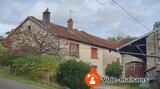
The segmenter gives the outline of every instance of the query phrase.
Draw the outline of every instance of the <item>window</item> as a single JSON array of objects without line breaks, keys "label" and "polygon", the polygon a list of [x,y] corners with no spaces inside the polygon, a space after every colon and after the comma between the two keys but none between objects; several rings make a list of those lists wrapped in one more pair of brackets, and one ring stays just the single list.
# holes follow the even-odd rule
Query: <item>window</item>
[{"label": "window", "polygon": [[27,30],[30,32],[31,32],[31,26],[28,26]]},{"label": "window", "polygon": [[97,59],[98,58],[97,55],[97,48],[91,48],[91,58]]},{"label": "window", "polygon": [[97,71],[97,66],[93,66],[95,65],[92,66],[90,71]]},{"label": "window", "polygon": [[78,58],[79,56],[79,44],[71,43],[70,44],[70,56],[72,56]]}]

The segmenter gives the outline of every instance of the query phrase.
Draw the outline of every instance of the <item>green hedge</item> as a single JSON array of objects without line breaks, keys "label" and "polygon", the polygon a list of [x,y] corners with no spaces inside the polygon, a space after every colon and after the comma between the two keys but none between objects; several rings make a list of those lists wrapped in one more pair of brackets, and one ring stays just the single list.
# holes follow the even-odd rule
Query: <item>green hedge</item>
[{"label": "green hedge", "polygon": [[73,59],[74,60],[70,59],[72,60],[68,60],[59,65],[59,68],[57,72],[57,82],[61,85],[69,87],[71,89],[89,89],[89,87],[87,87],[84,81],[84,79],[85,75],[89,72],[90,68],[91,67],[87,64],[81,61],[77,61]]},{"label": "green hedge", "polygon": [[45,55],[25,55],[27,56],[20,57],[12,61],[12,63],[11,67],[13,71],[14,72],[19,75],[26,75],[34,79],[42,82],[47,83],[52,80],[54,76],[55,78],[56,71],[59,63],[59,59],[53,56]]},{"label": "green hedge", "polygon": [[108,64],[105,70],[106,75],[110,77],[114,77],[118,78],[121,77],[123,70],[123,66],[118,62],[120,61],[115,61],[117,62],[112,62],[112,64]]}]

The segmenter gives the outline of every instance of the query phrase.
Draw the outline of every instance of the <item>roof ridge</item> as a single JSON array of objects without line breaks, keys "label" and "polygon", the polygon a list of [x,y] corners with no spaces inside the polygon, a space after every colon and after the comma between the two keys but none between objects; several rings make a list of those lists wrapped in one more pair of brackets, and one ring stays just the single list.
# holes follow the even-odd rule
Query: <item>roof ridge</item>
[{"label": "roof ridge", "polygon": [[[73,31],[77,31],[82,32],[88,35],[101,39],[106,41],[113,42],[113,41],[108,40],[94,35],[92,34],[90,34],[84,31],[79,31],[79,30],[75,28]],[[48,24],[56,25],[67,29],[67,27],[57,24],[51,22]],[[33,16],[30,17],[32,17],[38,20],[40,19],[38,19]],[[42,21],[41,19],[40,21]]]},{"label": "roof ridge", "polygon": [[90,34],[84,31],[80,31],[88,35],[99,38],[103,40],[113,42],[113,41],[108,40],[94,35],[92,34]]},{"label": "roof ridge", "polygon": [[92,34],[90,34],[84,31],[81,31],[77,29],[75,29],[71,31],[67,30],[67,27],[66,27],[62,25],[56,24],[51,22],[47,25],[43,24],[42,20],[39,19],[34,17],[35,16],[28,16],[28,20],[29,19],[36,22],[37,24],[42,26],[46,28],[45,29],[49,30],[50,31],[54,34],[54,32],[57,36],[67,39],[80,42],[91,45],[103,48],[109,49],[116,50],[117,46],[117,44],[113,41],[108,40],[94,35]]}]

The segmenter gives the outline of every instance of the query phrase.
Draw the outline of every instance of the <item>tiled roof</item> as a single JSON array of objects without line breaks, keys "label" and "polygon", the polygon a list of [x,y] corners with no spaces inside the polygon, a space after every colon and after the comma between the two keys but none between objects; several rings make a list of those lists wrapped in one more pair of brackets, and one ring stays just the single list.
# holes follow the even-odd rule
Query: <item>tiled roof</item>
[{"label": "tiled roof", "polygon": [[[63,26],[52,23],[49,23],[48,26],[48,30],[51,30],[52,31],[60,37],[63,38],[76,41],[79,42],[81,42],[87,44],[93,45],[98,47],[112,49],[114,50],[119,47],[125,44],[126,43],[127,43],[131,40],[125,40],[127,39],[116,41],[115,42],[100,38],[101,37],[97,37],[93,35],[87,33],[83,31],[80,31],[76,29],[71,30],[67,30],[67,28]],[[30,17],[29,18],[37,22],[39,23],[37,24],[41,24],[45,26],[47,26],[43,24],[42,20],[40,20],[32,16]],[[19,27],[18,25],[17,29]]]},{"label": "tiled roof", "polygon": [[118,48],[127,43],[130,42],[136,38],[129,38],[127,39],[121,39],[114,42],[116,44],[116,48]]},{"label": "tiled roof", "polygon": [[64,38],[77,41],[93,45],[102,47],[107,48],[109,48],[114,49],[115,47],[115,45],[113,45],[113,42],[100,38],[89,34],[83,31],[80,31],[75,29],[71,30],[67,30],[67,28],[65,27],[60,26],[52,23],[51,22],[48,26],[50,30],[54,31],[57,35],[63,38]]},{"label": "tiled roof", "polygon": [[[97,46],[104,48],[115,49],[115,47],[118,45],[114,44],[114,42],[100,38],[93,35],[87,33],[83,31],[80,31],[76,29],[71,30],[67,30],[67,28],[63,26],[58,25],[53,23],[49,23],[48,26],[49,30],[52,30],[54,32],[60,37],[76,41],[92,45]],[[42,21],[38,19],[35,20],[40,21],[38,22],[42,23]]]}]

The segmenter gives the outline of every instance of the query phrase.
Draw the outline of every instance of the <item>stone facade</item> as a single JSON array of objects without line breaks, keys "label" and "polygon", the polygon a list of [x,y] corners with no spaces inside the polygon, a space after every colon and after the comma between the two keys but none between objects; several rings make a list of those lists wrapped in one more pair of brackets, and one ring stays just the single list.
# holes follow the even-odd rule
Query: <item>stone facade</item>
[{"label": "stone facade", "polygon": [[[149,35],[148,36],[146,39],[147,54],[150,55],[156,56],[160,56],[160,31],[159,30]],[[147,57],[147,69],[149,69],[153,67],[156,67],[158,64],[160,60],[160,58],[151,57]],[[147,77],[151,79],[152,80],[154,80],[156,77],[155,78],[156,74],[156,70],[153,70],[147,73]]]},{"label": "stone facade", "polygon": [[106,68],[108,64],[110,64],[114,61],[120,61],[121,64],[122,59],[121,54],[115,51],[114,51],[103,49],[103,59],[102,57],[103,63],[102,69],[103,71],[103,75],[105,71],[105,67]]},{"label": "stone facade", "polygon": [[[120,53],[117,52],[112,50],[99,47],[83,43],[71,40],[70,40],[63,38],[59,38],[59,46],[61,49],[60,51],[65,58],[67,59],[72,58],[69,55],[70,43],[74,43],[79,45],[79,58],[78,56],[77,60],[81,60],[85,62],[94,66],[97,66],[97,71],[101,76],[104,75],[104,72],[107,65],[108,64],[112,63],[112,61],[116,61],[118,58],[121,62],[121,57]],[[21,33],[25,32],[28,28],[28,26],[31,26],[32,29],[30,30],[34,30],[31,32],[35,32],[35,33],[40,31],[41,32],[44,34],[48,34],[47,33],[46,29],[39,25],[38,25],[34,22],[30,20],[28,20],[17,29],[12,36],[9,37],[14,40],[14,42],[12,46],[12,48],[13,48],[17,49],[18,47],[17,45],[19,41],[18,42],[17,38],[21,39],[25,39],[28,38],[28,37],[22,34]],[[97,58],[95,59],[91,58],[91,48],[94,48],[92,47],[97,48]],[[36,43],[34,43],[33,39],[30,39],[30,41],[28,41],[29,45],[33,46],[37,46]],[[50,37],[54,36],[52,34],[54,33],[49,33],[49,37]],[[51,38],[46,38],[49,39]]]},{"label": "stone facade", "polygon": [[29,26],[30,26],[30,27],[32,31],[30,31],[34,34],[36,34],[36,36],[40,36],[38,37],[48,34],[47,38],[45,39],[49,39],[46,41],[51,41],[49,40],[54,38],[52,34],[53,33],[50,33],[45,30],[43,29],[45,28],[43,28],[32,21],[31,20],[27,20],[25,23],[14,32],[14,36],[13,34],[10,38],[14,40],[16,42],[12,45],[13,47],[11,48],[16,48],[14,47],[18,45],[16,44],[21,42],[19,41],[23,41],[21,39],[25,40],[27,44],[28,42],[29,44],[27,45],[36,46],[37,46],[35,42],[29,35],[27,35],[23,34],[27,31]]},{"label": "stone facade", "polygon": [[[51,55],[52,52],[52,54],[56,52],[58,53],[59,43],[59,38],[50,31],[49,31],[44,27],[40,25],[39,25],[33,21],[29,19],[28,20],[15,30],[13,34],[10,36],[8,37],[13,40],[12,48],[18,50],[25,50],[27,52],[31,51],[29,50],[34,50],[34,52],[38,53],[45,52],[47,53],[48,51]],[[55,50],[49,50],[52,49],[53,49]],[[56,49],[53,48],[58,48]]]}]

